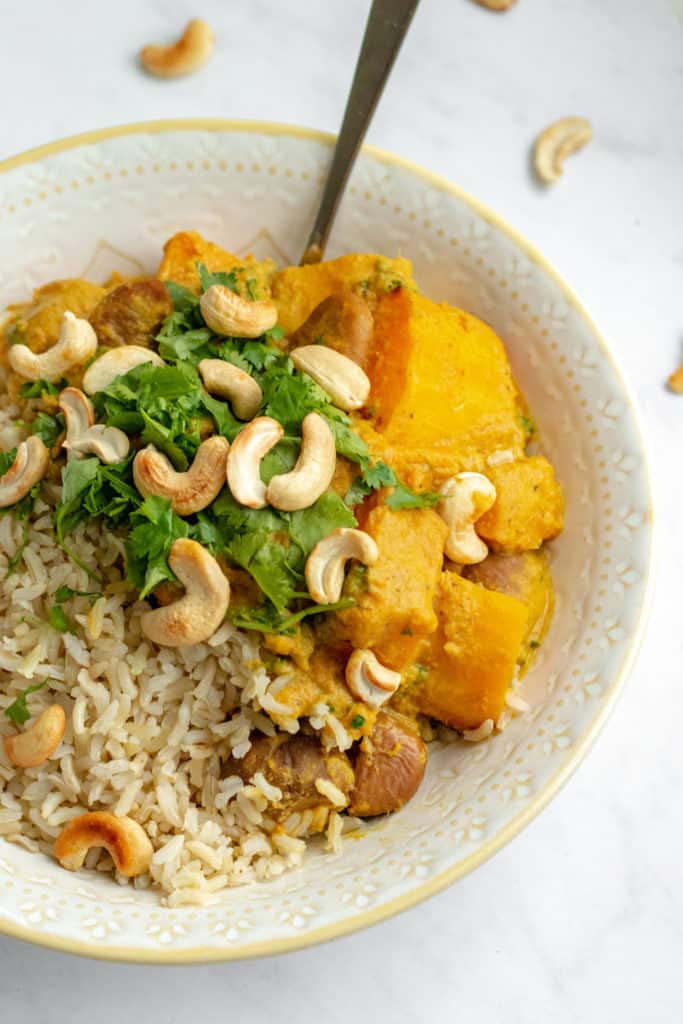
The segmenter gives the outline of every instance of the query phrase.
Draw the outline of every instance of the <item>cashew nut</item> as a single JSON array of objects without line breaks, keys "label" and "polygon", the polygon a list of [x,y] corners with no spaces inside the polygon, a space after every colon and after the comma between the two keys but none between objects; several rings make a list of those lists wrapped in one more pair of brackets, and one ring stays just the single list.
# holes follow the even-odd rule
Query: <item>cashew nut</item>
[{"label": "cashew nut", "polygon": [[294,468],[288,473],[272,477],[266,489],[266,500],[271,506],[284,511],[293,511],[310,507],[327,489],[334,475],[336,464],[336,446],[333,434],[324,418],[313,411],[305,417],[302,424],[302,441],[300,453]]},{"label": "cashew nut", "polygon": [[355,559],[371,566],[377,559],[379,552],[375,541],[370,535],[358,529],[341,527],[335,530],[318,542],[307,559],[305,570],[305,575],[309,593],[315,602],[321,604],[335,603],[340,599],[343,586],[346,562],[350,559]]},{"label": "cashew nut", "polygon": [[351,655],[346,665],[345,674],[346,683],[353,696],[359,701],[371,707],[376,709],[383,705],[397,690],[401,682],[401,674],[388,668],[382,664],[371,650],[365,649],[355,649]]},{"label": "cashew nut", "polygon": [[537,176],[545,183],[554,183],[561,177],[565,158],[588,143],[593,138],[592,126],[586,119],[577,117],[567,117],[557,121],[544,130],[537,138],[534,149],[534,163]]},{"label": "cashew nut", "polygon": [[113,813],[102,811],[85,813],[69,822],[55,841],[55,855],[61,866],[71,871],[81,869],[88,851],[94,847],[103,847],[109,852],[119,873],[127,877],[137,876],[147,871],[150,865],[154,849],[144,829],[129,816],[118,817]]},{"label": "cashew nut", "polygon": [[262,398],[262,391],[256,380],[243,370],[231,363],[220,359],[203,359],[198,365],[198,369],[208,393],[227,399],[231,403],[234,414],[241,420],[251,420],[258,411]]},{"label": "cashew nut", "polygon": [[95,354],[97,347],[97,336],[87,320],[78,318],[70,311],[66,311],[63,316],[58,342],[41,354],[34,354],[25,344],[16,344],[9,348],[9,361],[13,370],[25,379],[32,380],[43,379],[52,382],[60,379],[72,368],[83,364]]},{"label": "cashew nut", "polygon": [[291,350],[290,357],[296,368],[312,377],[330,396],[334,405],[346,411],[359,409],[365,402],[370,392],[370,381],[362,368],[340,352],[322,345],[307,345]]},{"label": "cashew nut", "polygon": [[475,564],[484,560],[488,553],[487,545],[477,536],[474,525],[481,516],[492,507],[496,499],[496,489],[492,482],[484,475],[472,472],[463,472],[445,482],[440,492],[443,496],[435,509],[449,528],[445,544],[445,552],[448,558],[461,565]]},{"label": "cashew nut", "polygon": [[64,735],[66,724],[65,712],[60,705],[55,704],[45,709],[31,726],[23,732],[4,738],[3,744],[7,757],[13,765],[22,768],[36,767],[44,763],[57,749]]},{"label": "cashew nut", "polygon": [[59,394],[59,405],[65,417],[66,425],[66,438],[62,443],[69,456],[78,459],[89,453],[95,454],[105,464],[120,463],[128,453],[130,445],[127,435],[118,428],[95,423],[93,407],[87,396],[79,388],[67,387]]},{"label": "cashew nut", "polygon": [[263,457],[284,435],[283,427],[275,420],[269,417],[257,417],[241,430],[233,442],[227,460],[227,481],[234,498],[241,504],[252,509],[261,509],[267,506],[266,487],[260,476],[260,464]]},{"label": "cashew nut", "polygon": [[226,481],[226,461],[230,446],[228,441],[220,435],[213,435],[200,444],[192,464],[186,472],[176,472],[168,458],[151,445],[138,452],[133,462],[133,476],[138,491],[144,496],[155,495],[170,499],[174,511],[181,515],[189,515],[205,508],[216,498]]},{"label": "cashew nut", "polygon": [[145,46],[140,53],[140,60],[145,70],[156,77],[169,78],[189,74],[201,68],[209,58],[213,50],[214,38],[212,30],[207,23],[200,19],[193,19],[187,25],[180,39],[174,44],[167,46],[152,44]]},{"label": "cashew nut", "polygon": [[243,298],[223,285],[216,284],[209,287],[201,296],[200,307],[202,315],[208,327],[217,334],[224,336],[250,338],[258,337],[274,327],[277,321],[277,309],[272,303],[265,301],[251,301]]},{"label": "cashew nut", "polygon": [[18,445],[14,461],[7,471],[0,479],[0,508],[4,508],[14,504],[26,495],[34,485],[44,477],[48,469],[50,458],[48,450],[41,439],[37,435],[33,435]]},{"label": "cashew nut", "polygon": [[88,367],[83,377],[83,390],[90,395],[103,390],[109,386],[115,378],[125,374],[136,366],[147,363],[151,363],[155,366],[164,366],[164,362],[155,351],[140,345],[123,345],[106,352]]},{"label": "cashew nut", "polygon": [[479,5],[491,10],[501,12],[508,10],[517,0],[475,0]]},{"label": "cashew nut", "polygon": [[205,641],[215,632],[225,617],[230,602],[230,585],[216,560],[201,544],[186,538],[180,538],[173,543],[168,561],[169,566],[185,588],[185,594],[173,603],[144,613],[141,618],[141,628],[148,638],[159,645],[172,647],[191,645]]},{"label": "cashew nut", "polygon": [[669,376],[668,383],[669,389],[678,394],[683,394],[683,364]]}]

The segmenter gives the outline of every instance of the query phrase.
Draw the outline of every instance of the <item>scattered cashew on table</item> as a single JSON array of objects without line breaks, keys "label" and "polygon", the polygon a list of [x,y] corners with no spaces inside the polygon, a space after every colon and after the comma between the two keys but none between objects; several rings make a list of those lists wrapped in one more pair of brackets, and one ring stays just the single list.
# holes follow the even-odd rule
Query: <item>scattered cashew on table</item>
[{"label": "scattered cashew on table", "polygon": [[493,11],[500,12],[506,11],[515,4],[516,0],[474,0],[474,2],[481,6]]},{"label": "scattered cashew on table", "polygon": [[668,377],[668,385],[670,390],[677,394],[683,394],[683,365],[681,365]]},{"label": "scattered cashew on table", "polygon": [[593,138],[593,130],[590,122],[584,118],[571,116],[556,121],[539,134],[534,145],[534,166],[539,179],[546,184],[554,184],[563,175],[565,158],[584,146]]},{"label": "scattered cashew on table", "polygon": [[156,77],[165,78],[172,78],[190,74],[198,70],[207,62],[213,51],[214,35],[209,25],[201,19],[192,19],[187,25],[182,35],[174,44],[168,45],[148,44],[140,51],[140,63],[147,72]]}]

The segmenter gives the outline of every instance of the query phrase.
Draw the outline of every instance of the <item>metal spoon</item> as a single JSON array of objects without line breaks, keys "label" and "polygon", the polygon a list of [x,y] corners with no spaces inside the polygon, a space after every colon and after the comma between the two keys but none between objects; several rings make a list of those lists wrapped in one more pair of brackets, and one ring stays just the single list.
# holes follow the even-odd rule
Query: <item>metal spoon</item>
[{"label": "metal spoon", "polygon": [[420,0],[373,0],[344,115],[318,213],[300,264],[318,263],[322,258],[335,216],[351,170],[389,75]]}]

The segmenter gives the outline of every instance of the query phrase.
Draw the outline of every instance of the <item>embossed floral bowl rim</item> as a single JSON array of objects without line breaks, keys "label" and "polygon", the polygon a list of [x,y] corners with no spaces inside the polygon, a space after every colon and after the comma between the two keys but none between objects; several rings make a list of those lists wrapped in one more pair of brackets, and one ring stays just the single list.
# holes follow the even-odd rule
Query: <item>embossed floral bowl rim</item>
[{"label": "embossed floral bowl rim", "polygon": [[[122,890],[105,879],[66,873],[47,859],[0,841],[0,932],[64,951],[108,959],[168,963],[236,959],[290,951],[357,930],[417,904],[468,873],[502,847],[550,801],[581,761],[614,705],[638,649],[651,593],[652,511],[645,452],[632,397],[603,338],[576,296],[537,250],[493,212],[451,183],[399,157],[365,146],[356,167],[336,225],[330,255],[353,250],[407,255],[414,261],[417,280],[429,296],[460,304],[489,321],[505,340],[513,366],[568,496],[567,528],[550,552],[559,601],[551,631],[523,687],[531,708],[484,745],[451,744],[435,751],[420,793],[401,813],[374,824],[332,858],[314,850],[302,869],[274,881],[226,891],[217,906],[165,909],[152,894]],[[133,274],[155,265],[161,243],[176,230],[194,228],[235,250],[296,262],[315,210],[334,138],[318,131],[269,123],[188,119],[119,126],[64,139],[0,162],[0,308],[25,295],[30,288],[55,277],[86,275],[100,280],[114,269]]]}]

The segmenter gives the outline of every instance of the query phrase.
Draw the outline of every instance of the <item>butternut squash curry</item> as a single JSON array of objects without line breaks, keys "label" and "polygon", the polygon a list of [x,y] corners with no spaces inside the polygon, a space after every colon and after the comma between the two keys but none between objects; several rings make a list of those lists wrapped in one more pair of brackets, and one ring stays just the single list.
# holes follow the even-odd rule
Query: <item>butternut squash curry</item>
[{"label": "butternut squash curry", "polygon": [[[248,741],[219,749],[217,777],[258,783],[271,802],[264,819],[279,828],[291,813],[320,805],[363,818],[397,811],[416,793],[426,768],[427,746],[443,725],[471,740],[484,739],[525,706],[515,687],[544,636],[554,603],[544,544],[562,529],[564,498],[549,461],[527,450],[537,431],[512,375],[502,342],[488,325],[467,312],[427,298],[416,288],[409,261],[362,254],[278,270],[271,261],[237,257],[192,232],[169,239],[157,276],[99,284],[66,279],[39,287],[30,302],[14,308],[5,329],[2,361],[26,438],[1,457],[0,505],[27,524],[39,499],[50,504],[55,542],[92,585],[63,595],[49,612],[54,629],[78,634],[80,619],[69,618],[68,601],[75,594],[125,594],[125,607],[138,614],[146,651],[210,644],[228,624],[259,646],[254,665],[272,681],[259,695]],[[102,523],[119,548],[105,567],[74,540],[83,523]],[[20,768],[45,762],[56,749],[50,740],[41,754],[21,753],[21,733],[5,738],[5,755]],[[55,849],[65,866],[73,867],[72,820]],[[66,700],[66,725],[58,712],[56,744],[70,727]],[[222,711],[224,741],[236,705]],[[204,736],[191,756],[208,758]]]}]

